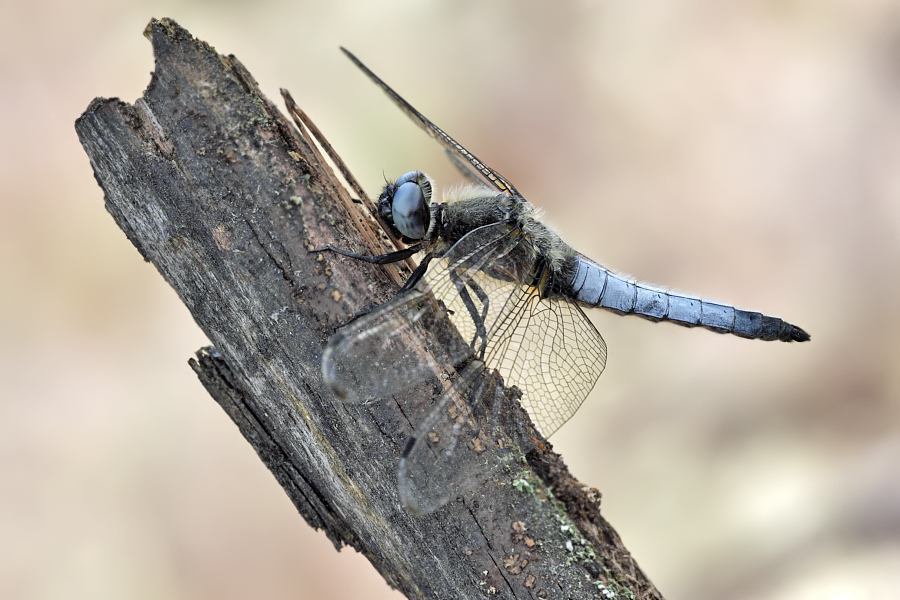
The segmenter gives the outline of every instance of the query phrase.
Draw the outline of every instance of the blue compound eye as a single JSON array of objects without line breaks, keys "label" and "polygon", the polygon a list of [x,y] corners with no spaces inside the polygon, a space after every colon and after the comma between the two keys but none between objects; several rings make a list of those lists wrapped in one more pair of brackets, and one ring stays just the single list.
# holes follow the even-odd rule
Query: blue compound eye
[{"label": "blue compound eye", "polygon": [[394,224],[401,233],[408,238],[418,240],[424,238],[429,225],[430,215],[429,207],[422,189],[417,182],[407,182],[399,186],[394,195],[392,205],[392,215]]},{"label": "blue compound eye", "polygon": [[382,207],[382,216],[391,222],[400,234],[411,240],[420,240],[424,238],[430,225],[430,205],[432,193],[431,181],[419,171],[413,171],[403,175],[396,183],[387,185],[379,201]]}]

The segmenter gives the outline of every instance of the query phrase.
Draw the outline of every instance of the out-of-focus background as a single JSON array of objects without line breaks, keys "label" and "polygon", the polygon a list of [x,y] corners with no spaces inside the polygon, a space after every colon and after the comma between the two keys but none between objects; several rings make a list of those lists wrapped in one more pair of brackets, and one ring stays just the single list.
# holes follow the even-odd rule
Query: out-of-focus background
[{"label": "out-of-focus background", "polygon": [[237,55],[273,100],[287,86],[373,195],[384,180],[417,167],[446,185],[459,179],[440,151],[337,51],[345,44],[422,111],[518,186],[575,248],[609,266],[645,280],[783,317],[809,330],[813,341],[805,345],[755,342],[595,311],[592,318],[610,346],[607,370],[579,414],[551,439],[579,479],[602,490],[604,513],[668,600],[884,600],[900,598],[900,252],[900,5],[890,0],[617,1],[524,2],[519,1],[151,2],[16,0],[5,5],[0,57],[0,546],[0,597],[20,599],[175,598],[400,598],[354,550],[335,551],[325,537],[307,526],[224,413],[206,394],[185,362],[206,341],[181,303],[105,214],[102,197],[72,125],[94,96],[138,99],[153,70],[151,47],[141,34],[150,17],[171,17],[219,50]]}]

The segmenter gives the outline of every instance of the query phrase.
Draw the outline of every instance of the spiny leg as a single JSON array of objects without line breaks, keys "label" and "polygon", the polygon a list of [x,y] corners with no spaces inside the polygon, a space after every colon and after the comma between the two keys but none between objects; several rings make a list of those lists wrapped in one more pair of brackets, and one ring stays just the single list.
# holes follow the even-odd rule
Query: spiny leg
[{"label": "spiny leg", "polygon": [[414,255],[422,249],[423,243],[418,243],[401,250],[385,254],[373,256],[367,256],[358,254],[329,245],[319,248],[309,250],[310,253],[317,253],[327,251],[331,251],[344,256],[373,264],[388,264],[401,261]]},{"label": "spiny leg", "polygon": [[434,257],[434,253],[428,253],[422,260],[404,284],[397,293],[397,296],[401,295],[414,288],[424,276],[427,270],[429,264]]},{"label": "spiny leg", "polygon": [[469,280],[467,283],[469,287],[473,290],[481,302],[483,307],[481,315],[481,320],[483,324],[486,320],[489,307],[489,297],[480,286],[473,280]]},{"label": "spiny leg", "polygon": [[478,353],[479,358],[483,359],[486,348],[487,341],[485,324],[483,319],[477,310],[467,289],[465,284],[456,271],[451,269],[449,273],[451,279],[455,285],[460,296],[475,325],[476,333],[471,343],[471,345],[474,351],[476,341],[480,336],[481,340],[480,349]]},{"label": "spiny leg", "polygon": [[[329,251],[351,258],[374,264],[382,265],[398,262],[412,256],[422,249],[424,245],[420,243],[401,250],[381,255],[371,256],[362,255],[328,245],[324,247],[309,250],[310,254]],[[434,254],[429,252],[420,263],[397,293],[396,296],[402,295],[414,287],[422,279]],[[341,328],[371,312],[380,305],[376,305],[358,312],[349,319],[338,326],[336,330]]]}]

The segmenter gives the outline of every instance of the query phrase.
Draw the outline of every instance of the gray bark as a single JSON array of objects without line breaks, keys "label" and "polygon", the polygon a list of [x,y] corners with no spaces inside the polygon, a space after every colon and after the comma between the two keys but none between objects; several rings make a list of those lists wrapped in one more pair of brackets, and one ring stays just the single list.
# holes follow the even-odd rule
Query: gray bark
[{"label": "gray bark", "polygon": [[394,249],[361,204],[354,203],[320,155],[313,141],[284,118],[234,56],[223,56],[169,19],[153,20],[146,31],[153,45],[157,65],[145,94],[131,106],[117,99],[95,99],[75,125],[114,220],[146,260],[152,262],[184,302],[214,346],[200,350],[190,362],[206,389],[230,416],[310,525],[323,531],[338,548],[345,543],[365,554],[389,583],[411,598],[606,598],[663,598],[633,561],[614,530],[599,514],[600,493],[574,480],[557,454],[530,426],[515,401],[504,404],[509,418],[523,424],[524,435],[509,440],[520,458],[514,465],[486,461],[485,486],[430,515],[413,518],[398,505],[396,471],[403,443],[434,398],[430,389],[362,406],[343,405],[322,385],[319,364],[321,350],[335,328],[352,314],[392,297],[403,272],[333,256],[310,254],[307,249],[331,243],[373,255]]}]

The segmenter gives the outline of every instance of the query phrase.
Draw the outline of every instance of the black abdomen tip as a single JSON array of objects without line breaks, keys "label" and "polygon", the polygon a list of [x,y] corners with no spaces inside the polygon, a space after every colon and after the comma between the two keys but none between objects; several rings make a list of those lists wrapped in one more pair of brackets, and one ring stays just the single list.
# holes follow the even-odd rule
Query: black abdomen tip
[{"label": "black abdomen tip", "polygon": [[790,324],[789,339],[784,341],[789,341],[804,342],[809,341],[811,338],[807,332],[801,328]]}]

